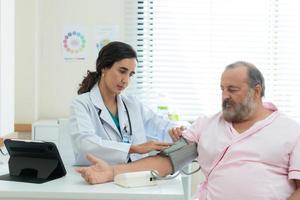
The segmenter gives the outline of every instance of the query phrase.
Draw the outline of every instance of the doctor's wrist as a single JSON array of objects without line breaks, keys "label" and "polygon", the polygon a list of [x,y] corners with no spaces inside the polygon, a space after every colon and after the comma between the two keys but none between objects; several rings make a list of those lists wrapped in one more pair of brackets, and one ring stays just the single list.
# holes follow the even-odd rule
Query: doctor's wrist
[{"label": "doctor's wrist", "polygon": [[129,149],[129,153],[131,154],[132,153],[140,153],[138,152],[139,146],[138,145],[134,145],[132,144]]}]

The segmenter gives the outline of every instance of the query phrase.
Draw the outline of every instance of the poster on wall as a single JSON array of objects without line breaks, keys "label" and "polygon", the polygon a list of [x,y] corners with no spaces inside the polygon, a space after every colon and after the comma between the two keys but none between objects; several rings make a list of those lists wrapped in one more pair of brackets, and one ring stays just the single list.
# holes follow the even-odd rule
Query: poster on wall
[{"label": "poster on wall", "polygon": [[66,27],[64,28],[62,44],[63,52],[63,56],[65,60],[85,60],[87,55],[87,33],[86,28],[82,27],[75,27],[77,28],[71,27]]},{"label": "poster on wall", "polygon": [[94,44],[96,45],[94,47],[96,55],[98,55],[98,53],[102,47],[109,43],[109,42],[119,40],[119,30],[117,25],[98,25],[100,26],[96,26],[94,31],[95,37],[94,35],[95,40]]}]

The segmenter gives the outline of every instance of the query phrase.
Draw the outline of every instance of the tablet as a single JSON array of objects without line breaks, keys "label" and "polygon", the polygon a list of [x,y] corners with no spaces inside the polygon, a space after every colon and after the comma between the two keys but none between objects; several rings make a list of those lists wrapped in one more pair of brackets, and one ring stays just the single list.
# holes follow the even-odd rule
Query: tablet
[{"label": "tablet", "polygon": [[66,175],[66,171],[58,150],[54,142],[50,142],[29,140],[9,139],[5,139],[4,143],[9,154],[10,158],[8,163],[9,167],[9,174],[5,177],[1,176],[0,180],[10,180],[15,181],[37,183],[41,183],[56,179]]}]

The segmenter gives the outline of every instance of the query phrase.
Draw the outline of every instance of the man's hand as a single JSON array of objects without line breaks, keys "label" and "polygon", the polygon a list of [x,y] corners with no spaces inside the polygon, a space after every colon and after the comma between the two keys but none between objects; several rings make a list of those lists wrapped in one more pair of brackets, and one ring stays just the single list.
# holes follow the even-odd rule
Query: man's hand
[{"label": "man's hand", "polygon": [[154,141],[148,141],[148,142],[141,144],[135,145],[131,145],[129,152],[130,153],[137,153],[142,154],[149,153],[151,151],[155,150],[159,151],[163,149],[167,148],[172,144],[162,142]]},{"label": "man's hand", "polygon": [[296,191],[287,199],[289,200],[299,200],[300,198],[300,180],[295,180],[296,187]]},{"label": "man's hand", "polygon": [[95,184],[109,182],[113,180],[114,176],[114,171],[113,167],[109,165],[104,161],[90,154],[87,155],[87,160],[89,160],[92,164],[91,166],[87,167],[80,167],[75,170],[79,173],[80,173],[87,183],[91,184]]},{"label": "man's hand", "polygon": [[173,142],[176,142],[181,136],[182,138],[182,134],[183,132],[186,128],[183,126],[180,127],[172,128],[169,130],[169,134]]}]

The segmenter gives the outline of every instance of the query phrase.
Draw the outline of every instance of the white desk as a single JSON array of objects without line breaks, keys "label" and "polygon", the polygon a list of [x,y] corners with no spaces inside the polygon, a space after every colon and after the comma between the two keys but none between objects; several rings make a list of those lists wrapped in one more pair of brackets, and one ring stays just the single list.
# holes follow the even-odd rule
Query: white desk
[{"label": "white desk", "polygon": [[[76,173],[73,167],[67,167],[67,174],[65,177],[41,184],[34,184],[17,182],[7,181],[0,181],[0,199],[11,200],[30,200],[34,199],[39,200],[48,200],[52,199],[59,200],[81,199],[116,200],[168,200],[180,200],[184,199],[184,194],[182,184],[180,177],[173,180],[163,181],[159,181],[157,186],[134,188],[123,188],[112,183],[93,185],[86,184],[79,174]],[[8,172],[8,166],[6,161],[9,157],[0,155],[0,175],[7,174]]]}]

